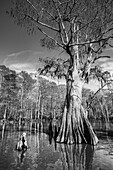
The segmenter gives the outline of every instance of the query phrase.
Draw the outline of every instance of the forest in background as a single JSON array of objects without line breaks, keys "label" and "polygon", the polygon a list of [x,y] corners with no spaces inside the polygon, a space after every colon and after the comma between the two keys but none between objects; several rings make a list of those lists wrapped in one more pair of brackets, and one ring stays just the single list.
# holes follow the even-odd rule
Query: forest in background
[{"label": "forest in background", "polygon": [[[25,71],[21,71],[20,73],[16,73],[14,70],[10,70],[10,69],[3,65],[0,65],[0,119],[14,120],[16,121],[25,120],[50,119],[60,119],[62,115],[63,111],[64,103],[66,92],[66,87],[63,83],[58,85],[54,82],[48,80],[42,77],[35,74],[29,74]],[[84,88],[82,92],[83,97],[83,101],[82,102],[84,106],[88,110],[87,114],[90,119],[104,119],[108,118],[112,119],[113,117],[113,94],[112,90],[103,89],[99,91],[99,92],[95,94],[94,92],[89,89]]]}]

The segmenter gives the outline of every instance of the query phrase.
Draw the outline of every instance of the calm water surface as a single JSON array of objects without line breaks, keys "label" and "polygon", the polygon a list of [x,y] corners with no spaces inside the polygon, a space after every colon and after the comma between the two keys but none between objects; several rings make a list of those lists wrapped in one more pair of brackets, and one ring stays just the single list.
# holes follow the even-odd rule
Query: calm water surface
[{"label": "calm water surface", "polygon": [[96,147],[94,148],[89,145],[73,145],[55,144],[54,140],[51,139],[47,134],[41,133],[37,133],[26,131],[29,148],[25,153],[17,152],[15,149],[18,139],[22,132],[18,132],[17,130],[11,130],[13,129],[6,131],[5,132],[3,128],[0,132],[0,170],[54,170],[113,170],[113,138],[107,137],[100,138],[100,141]]}]

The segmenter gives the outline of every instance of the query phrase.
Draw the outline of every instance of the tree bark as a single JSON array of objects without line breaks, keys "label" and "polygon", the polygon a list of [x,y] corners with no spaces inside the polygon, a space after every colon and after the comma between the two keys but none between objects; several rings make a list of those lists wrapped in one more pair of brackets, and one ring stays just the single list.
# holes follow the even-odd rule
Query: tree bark
[{"label": "tree bark", "polygon": [[67,81],[67,89],[63,115],[60,129],[59,133],[57,137],[57,142],[70,144],[77,143],[84,143],[89,144],[96,145],[98,141],[98,139],[95,134],[89,121],[87,118],[87,110],[86,112],[82,105],[82,94],[83,82],[80,78],[77,69],[75,68],[71,73],[70,75],[70,72]]}]

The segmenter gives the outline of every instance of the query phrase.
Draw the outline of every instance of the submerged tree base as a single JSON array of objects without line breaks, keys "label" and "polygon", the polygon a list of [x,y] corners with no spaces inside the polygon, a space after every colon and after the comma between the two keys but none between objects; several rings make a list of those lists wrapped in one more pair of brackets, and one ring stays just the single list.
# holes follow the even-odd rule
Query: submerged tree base
[{"label": "submerged tree base", "polygon": [[[98,143],[98,139],[95,133],[94,132],[92,127],[87,117],[86,115],[85,117],[85,111],[83,114],[83,107],[82,110],[82,115],[81,113],[77,115],[76,117],[76,114],[70,114],[66,115],[66,112],[64,113],[62,121],[60,128],[59,133],[57,137],[56,142],[61,143],[72,144],[76,143],[77,144],[84,144],[82,143],[87,144],[96,145]],[[77,117],[78,115],[80,116],[78,117]]]},{"label": "submerged tree base", "polygon": [[[77,125],[78,127],[74,129],[72,129],[72,133],[70,132],[70,128],[66,130],[69,132],[64,131],[66,132],[63,132],[63,130],[61,131],[60,129],[60,133],[57,137],[56,142],[61,143],[72,144],[76,143],[77,144],[87,144],[96,145],[98,143],[98,139],[92,128],[92,127],[89,121],[85,119],[84,119],[83,123],[83,127],[82,127],[80,126],[82,125]],[[84,128],[84,130],[82,129],[83,128]]]}]

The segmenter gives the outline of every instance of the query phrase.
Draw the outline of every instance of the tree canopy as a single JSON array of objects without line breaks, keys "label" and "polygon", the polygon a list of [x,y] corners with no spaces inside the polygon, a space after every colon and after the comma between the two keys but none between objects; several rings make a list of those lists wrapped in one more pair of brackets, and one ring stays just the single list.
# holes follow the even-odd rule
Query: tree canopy
[{"label": "tree canopy", "polygon": [[[52,0],[20,0],[16,1],[13,1],[13,5],[9,13],[12,18],[13,16],[14,21],[17,25],[26,27],[29,33],[35,33],[39,31],[45,36],[41,40],[42,46],[46,46],[50,48],[55,48],[56,46],[62,48],[65,52],[69,54],[69,61],[63,61],[69,63],[68,68],[69,70],[72,66],[74,53],[76,53],[76,63],[78,66],[79,72],[81,77],[87,81],[89,76],[91,72],[91,67],[95,67],[94,63],[98,60],[105,57],[109,58],[109,56],[103,56],[103,52],[105,48],[109,46],[112,47],[113,31],[113,2],[110,0],[99,0],[101,1],[93,0]],[[46,70],[50,71],[50,62],[47,68]],[[54,72],[58,72],[58,63]],[[55,63],[51,62],[52,67]],[[77,51],[79,52],[79,56],[77,55]],[[58,74],[59,77],[63,74]]]}]

